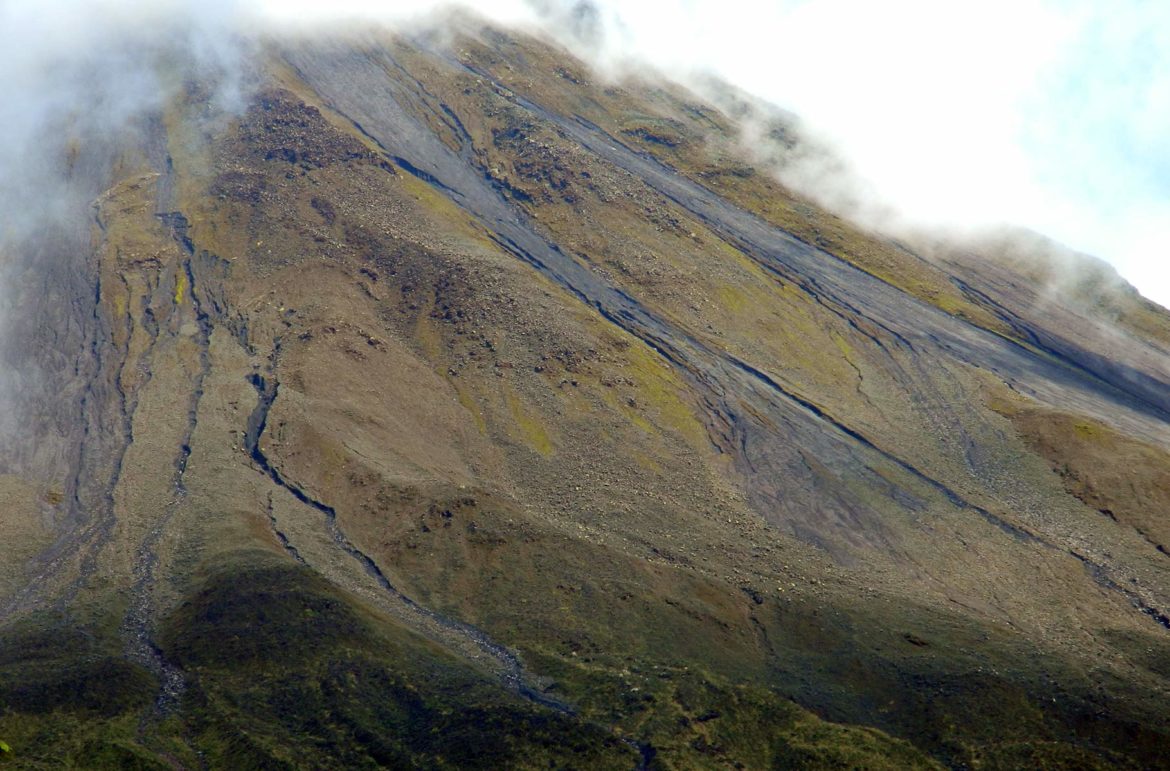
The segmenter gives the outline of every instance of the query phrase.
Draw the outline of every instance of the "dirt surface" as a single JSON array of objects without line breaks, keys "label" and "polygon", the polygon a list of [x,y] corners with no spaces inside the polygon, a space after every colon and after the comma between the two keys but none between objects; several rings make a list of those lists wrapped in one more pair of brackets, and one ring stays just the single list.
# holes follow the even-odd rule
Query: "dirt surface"
[{"label": "dirt surface", "polygon": [[[1169,527],[1170,316],[1115,280],[1068,287],[1052,280],[1055,258],[1103,269],[1023,233],[979,244],[897,241],[847,223],[772,181],[766,166],[803,141],[779,118],[768,147],[742,148],[734,110],[657,83],[604,83],[554,47],[466,22],[443,42],[395,37],[267,47],[258,66],[262,81],[241,114],[207,118],[206,91],[197,82],[116,151],[93,149],[94,218],[71,233],[73,264],[52,266],[26,291],[48,345],[6,352],[60,382],[51,401],[31,393],[20,418],[28,442],[6,449],[0,495],[8,540],[0,586],[7,657],[0,661],[0,735],[30,764],[205,766],[475,765],[575,765],[593,767],[1149,767],[1170,747],[1170,532]],[[64,629],[87,641],[47,655],[45,642]],[[93,688],[120,666],[119,690]],[[78,706],[61,692],[103,694]]]}]

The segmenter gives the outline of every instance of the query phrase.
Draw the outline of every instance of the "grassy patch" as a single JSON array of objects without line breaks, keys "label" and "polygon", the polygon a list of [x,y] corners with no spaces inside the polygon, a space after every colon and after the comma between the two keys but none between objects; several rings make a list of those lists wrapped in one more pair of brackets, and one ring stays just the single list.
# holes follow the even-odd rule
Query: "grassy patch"
[{"label": "grassy patch", "polygon": [[277,565],[216,575],[168,620],[166,652],[195,676],[186,711],[197,741],[213,765],[228,764],[235,768],[308,767],[336,763],[348,768],[387,766],[423,766],[441,768],[544,767],[567,764],[597,768],[629,766],[631,750],[607,732],[511,697],[494,683],[421,640],[363,609],[311,572]]},{"label": "grassy patch", "polygon": [[154,699],[156,684],[151,674],[124,659],[118,637],[100,628],[83,626],[74,619],[37,616],[0,632],[0,730],[11,750],[2,754],[14,767],[117,768],[156,768],[154,755],[136,744],[138,718]]}]

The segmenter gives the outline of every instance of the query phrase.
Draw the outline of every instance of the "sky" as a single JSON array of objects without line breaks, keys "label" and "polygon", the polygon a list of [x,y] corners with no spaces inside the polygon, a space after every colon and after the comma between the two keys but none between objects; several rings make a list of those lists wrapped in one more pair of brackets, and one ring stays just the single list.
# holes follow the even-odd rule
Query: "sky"
[{"label": "sky", "polygon": [[[1170,307],[1170,2],[1163,0],[982,0],[978,2],[813,0],[593,0],[593,11],[603,35],[576,51],[614,73],[651,67],[683,81],[711,72],[800,116],[806,129],[841,155],[869,191],[908,222],[967,230],[1002,223],[1025,226],[1108,261],[1150,298]],[[7,102],[0,105],[0,167],[11,180],[13,166],[41,179],[40,170],[27,161],[25,145],[45,121],[100,95],[100,109],[89,117],[115,127],[117,114],[150,104],[151,69],[133,56],[159,39],[154,30],[167,25],[173,42],[220,66],[234,55],[224,46],[230,30],[268,31],[284,26],[313,30],[348,18],[402,23],[442,4],[430,0],[0,0],[0,80]],[[503,24],[542,24],[571,43],[562,22],[580,0],[463,0],[461,4]],[[831,179],[801,179],[813,195]]]},{"label": "sky", "polygon": [[[649,64],[680,79],[706,70],[795,113],[822,139],[830,143],[867,185],[911,222],[971,229],[1003,223],[1027,227],[1110,262],[1146,296],[1170,306],[1170,3],[1163,0],[1064,1],[822,0],[594,0],[606,35],[584,53],[611,66]],[[416,13],[434,3],[357,0],[262,0],[260,12],[281,20]],[[481,13],[507,22],[531,18],[532,7],[565,8],[577,3],[552,0],[480,0],[471,5]]]}]

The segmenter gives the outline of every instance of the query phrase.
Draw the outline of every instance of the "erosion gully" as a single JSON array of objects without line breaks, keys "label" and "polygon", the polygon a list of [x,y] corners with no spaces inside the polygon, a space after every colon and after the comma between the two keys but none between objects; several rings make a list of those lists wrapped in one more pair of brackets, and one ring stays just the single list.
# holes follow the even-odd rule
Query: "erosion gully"
[{"label": "erosion gully", "polygon": [[[563,251],[523,209],[504,196],[474,156],[474,142],[454,113],[384,52],[357,52],[326,47],[291,50],[283,54],[300,78],[325,100],[328,107],[381,147],[387,159],[435,188],[482,222],[500,247],[548,277],[611,322],[646,343],[690,381],[708,409],[708,432],[717,450],[732,453],[738,467],[747,477],[795,480],[784,497],[754,490],[756,507],[799,519],[808,502],[790,494],[794,489],[815,490],[802,454],[791,447],[812,451],[828,467],[870,486],[882,504],[865,503],[848,492],[816,501],[819,514],[832,505],[838,520],[882,540],[884,512],[901,510],[923,485],[947,505],[974,513],[1015,540],[1067,553],[1081,561],[1100,586],[1123,595],[1134,607],[1165,627],[1167,612],[1110,578],[1110,569],[1092,555],[987,510],[924,469],[855,428],[757,366],[708,345],[600,277]],[[769,272],[799,286],[825,308],[857,329],[876,329],[878,334],[867,333],[879,350],[913,360],[926,351],[933,357],[996,371],[1018,390],[1093,411],[1119,412],[1147,432],[1165,425],[1170,409],[1165,394],[1093,365],[1088,357],[1071,358],[1066,348],[1033,349],[954,317],[742,210],[647,154],[636,151],[580,116],[563,116],[500,88],[535,119],[548,123],[599,158],[631,174],[699,220]],[[428,115],[448,126],[462,146],[450,149],[419,116]],[[904,473],[905,482],[896,486],[874,469],[892,464]],[[447,63],[491,84],[491,77],[449,57]],[[967,452],[973,478],[982,476],[977,453]],[[926,376],[905,384],[922,391]],[[772,418],[770,427],[755,417],[762,414]]]}]

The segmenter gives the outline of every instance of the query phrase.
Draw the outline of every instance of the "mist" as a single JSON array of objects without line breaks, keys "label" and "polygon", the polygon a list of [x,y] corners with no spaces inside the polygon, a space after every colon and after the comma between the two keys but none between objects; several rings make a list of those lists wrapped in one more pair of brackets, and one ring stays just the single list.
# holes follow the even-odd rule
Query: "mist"
[{"label": "mist", "polygon": [[[1170,5],[1136,1],[1107,4],[1029,0],[945,4],[908,0],[877,4],[838,0],[727,3],[705,0],[633,4],[596,0],[590,12],[590,57],[612,71],[647,64],[686,82],[708,72],[800,116],[804,131],[829,148],[850,171],[798,163],[781,172],[783,181],[873,227],[924,226],[965,234],[1005,225],[1026,227],[1109,262],[1149,298],[1170,306],[1170,133]],[[560,11],[583,4],[543,3]]]},{"label": "mist", "polygon": [[[978,234],[1006,225],[1027,228],[1109,262],[1147,297],[1170,307],[1170,102],[1170,4],[1134,0],[1106,4],[1087,0],[992,0],[962,3],[899,0],[878,4],[847,0],[662,0],[637,4],[608,0],[486,0],[461,4],[498,22],[542,29],[611,77],[651,69],[701,89],[711,74],[799,116],[802,130],[840,161],[827,164],[823,153],[778,170],[783,182],[872,227],[944,228],[959,235]],[[310,25],[345,19],[400,21],[433,9],[437,2],[346,0],[325,4],[305,0],[258,0],[253,9],[267,24]]]},{"label": "mist", "polygon": [[801,129],[841,160],[828,166],[814,159],[778,170],[782,181],[872,226],[944,226],[961,233],[1003,224],[1027,227],[1110,262],[1146,296],[1170,306],[1170,133],[1170,5],[1134,1],[1108,4],[1027,0],[948,4],[901,0],[877,5],[846,0],[717,2],[713,0],[671,0],[635,4],[606,0],[490,0],[440,3],[433,0],[285,0],[98,0],[0,1],[0,81],[7,99],[0,106],[0,250],[8,251],[25,235],[89,203],[68,181],[69,141],[118,136],[135,120],[164,104],[177,79],[168,75],[167,60],[217,74],[219,107],[229,112],[239,100],[248,45],[267,33],[311,33],[346,23],[423,24],[435,11],[461,6],[496,22],[549,33],[612,78],[651,69],[691,85],[708,83],[711,74],[801,117]]},{"label": "mist", "polygon": [[156,115],[186,77],[202,77],[218,83],[211,110],[229,111],[242,103],[240,82],[247,43],[229,23],[234,3],[77,1],[46,3],[10,0],[0,3],[0,177],[0,441],[5,471],[29,470],[44,478],[58,477],[72,465],[76,434],[86,426],[83,416],[70,413],[85,401],[75,390],[78,373],[99,365],[84,361],[93,332],[93,310],[80,301],[93,293],[86,264],[92,250],[93,208],[123,150],[141,148],[145,121]]}]

